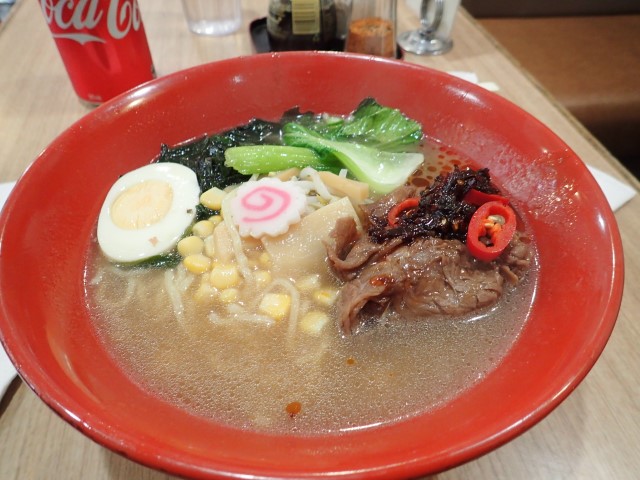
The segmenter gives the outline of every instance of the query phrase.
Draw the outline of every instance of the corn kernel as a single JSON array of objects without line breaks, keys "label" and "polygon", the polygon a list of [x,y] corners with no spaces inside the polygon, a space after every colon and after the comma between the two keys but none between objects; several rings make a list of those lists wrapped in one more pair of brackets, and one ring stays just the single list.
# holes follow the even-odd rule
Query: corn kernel
[{"label": "corn kernel", "polygon": [[317,274],[307,275],[307,276],[303,277],[296,282],[296,286],[300,291],[305,292],[309,292],[318,289],[320,286],[320,276]]},{"label": "corn kernel", "polygon": [[214,229],[214,225],[211,221],[207,220],[201,220],[193,225],[192,229],[192,233],[198,237],[205,238],[212,235]]},{"label": "corn kernel", "polygon": [[270,272],[265,270],[259,270],[255,272],[255,280],[258,286],[263,287],[267,286],[271,281],[272,277]]},{"label": "corn kernel", "polygon": [[201,274],[207,272],[211,267],[211,259],[208,257],[200,253],[196,254],[191,254],[184,258],[183,263],[187,270],[195,274]]},{"label": "corn kernel", "polygon": [[204,248],[204,244],[203,240],[199,237],[193,235],[184,238],[179,241],[177,245],[177,251],[182,257],[186,257],[190,255],[202,253]]},{"label": "corn kernel", "polygon": [[263,268],[267,268],[271,266],[271,259],[270,255],[266,252],[262,252],[258,258],[259,266],[260,264]]},{"label": "corn kernel", "polygon": [[301,330],[307,333],[312,335],[316,335],[320,334],[321,330],[329,323],[329,318],[327,314],[323,312],[319,311],[310,311],[304,315],[300,321],[299,325]]},{"label": "corn kernel", "polygon": [[204,206],[213,210],[220,210],[223,198],[226,195],[224,191],[216,187],[214,187],[202,193],[200,197],[200,203],[204,205]]},{"label": "corn kernel", "polygon": [[259,305],[259,311],[273,318],[278,321],[283,319],[288,315],[291,305],[291,299],[289,295],[285,294],[267,293],[262,299]]},{"label": "corn kernel", "polygon": [[215,250],[215,240],[213,235],[208,235],[210,236],[205,237],[203,241],[204,254],[211,258],[215,257],[214,256]]},{"label": "corn kernel", "polygon": [[216,226],[223,221],[223,219],[221,215],[212,215],[208,220],[214,224],[214,228]]},{"label": "corn kernel", "polygon": [[221,291],[219,297],[220,300],[224,303],[234,303],[238,301],[240,297],[239,290],[235,288],[228,288]]},{"label": "corn kernel", "polygon": [[240,275],[236,266],[232,264],[216,264],[213,268],[210,275],[210,282],[213,287],[220,289],[224,289],[234,287],[238,285],[240,281]]},{"label": "corn kernel", "polygon": [[316,303],[323,306],[327,307],[333,305],[337,297],[338,291],[333,289],[327,288],[323,288],[318,290],[313,293],[313,298]]},{"label": "corn kernel", "polygon": [[247,261],[247,265],[249,268],[250,269],[256,271],[260,268],[259,267],[257,260],[252,259],[248,258]]}]

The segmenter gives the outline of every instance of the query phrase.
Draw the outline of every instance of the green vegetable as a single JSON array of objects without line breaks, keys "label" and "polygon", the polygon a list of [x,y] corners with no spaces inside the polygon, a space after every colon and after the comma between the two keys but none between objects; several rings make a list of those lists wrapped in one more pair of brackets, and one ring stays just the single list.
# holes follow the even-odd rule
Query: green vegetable
[{"label": "green vegetable", "polygon": [[374,146],[380,150],[394,152],[404,152],[409,147],[418,145],[423,136],[421,124],[405,116],[400,110],[382,106],[370,97],[363,100],[349,118],[330,137],[335,140],[347,140]]},{"label": "green vegetable", "polygon": [[139,261],[126,263],[118,263],[117,266],[124,269],[130,268],[133,269],[146,269],[157,268],[161,269],[172,268],[178,265],[182,261],[182,257],[175,249],[168,252],[150,257]]},{"label": "green vegetable", "polygon": [[354,112],[347,117],[330,116],[326,114],[302,113],[297,109],[288,110],[281,119],[283,146],[268,145],[232,147],[225,152],[225,166],[233,168],[243,174],[262,174],[294,167],[303,168],[309,165],[318,170],[329,170],[337,173],[342,167],[346,167],[352,176],[369,184],[372,190],[381,193],[386,193],[405,183],[407,179],[422,163],[423,155],[417,151],[423,136],[421,124],[403,115],[400,110],[382,106],[370,97],[360,103]]},{"label": "green vegetable", "polygon": [[[196,174],[202,192],[206,191],[215,186],[222,189],[228,186],[246,181],[249,177],[232,168],[225,165],[225,152],[228,148],[243,145],[255,145],[267,143],[280,143],[280,124],[256,119],[245,125],[239,126],[216,135],[203,137],[174,147],[163,145],[157,162],[172,162],[184,165],[192,169]],[[288,118],[297,118],[291,114]]]},{"label": "green vegetable", "polygon": [[422,127],[419,123],[405,116],[400,110],[382,106],[370,97],[363,100],[352,114],[341,122],[334,117],[321,116],[314,124],[307,117],[285,124],[283,128],[283,142],[287,145],[309,148],[316,152],[323,162],[331,162],[333,158],[338,160],[348,169],[350,174],[359,180],[368,183],[373,191],[380,193],[387,193],[405,183],[409,176],[423,163],[423,155],[416,152],[423,137]]},{"label": "green vegetable", "polygon": [[233,168],[243,174],[265,174],[271,172],[284,170],[295,167],[300,168],[310,166],[318,170],[324,170],[331,169],[331,164],[326,162],[322,162],[320,158],[314,151],[304,148],[289,146],[263,145],[258,145],[254,146],[244,146],[228,148],[225,152],[225,165]]},{"label": "green vegetable", "polygon": [[408,178],[422,163],[424,159],[422,153],[410,153],[388,152],[361,143],[332,140],[325,138],[319,133],[295,123],[289,123],[283,127],[283,140],[287,145],[310,148],[318,154],[323,161],[330,161],[334,158],[340,161],[354,177],[361,181],[368,183],[373,191],[380,193],[387,193],[404,184]]}]

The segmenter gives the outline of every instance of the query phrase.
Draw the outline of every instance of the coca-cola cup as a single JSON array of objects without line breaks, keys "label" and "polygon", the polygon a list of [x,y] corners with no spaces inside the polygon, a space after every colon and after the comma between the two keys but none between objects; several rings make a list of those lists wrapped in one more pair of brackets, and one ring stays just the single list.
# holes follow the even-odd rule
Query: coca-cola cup
[{"label": "coca-cola cup", "polygon": [[44,15],[67,71],[75,92],[82,101],[91,105],[97,105],[123,92],[155,77],[155,72],[137,0],[39,0]]}]

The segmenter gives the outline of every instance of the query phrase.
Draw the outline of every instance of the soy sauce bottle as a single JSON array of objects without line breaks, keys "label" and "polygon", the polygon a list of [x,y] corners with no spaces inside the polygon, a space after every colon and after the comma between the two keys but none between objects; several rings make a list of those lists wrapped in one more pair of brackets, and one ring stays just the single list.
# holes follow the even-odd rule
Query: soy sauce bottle
[{"label": "soy sauce bottle", "polygon": [[271,51],[300,50],[324,50],[333,49],[336,36],[336,9],[334,0],[270,0],[267,21],[267,29]]}]

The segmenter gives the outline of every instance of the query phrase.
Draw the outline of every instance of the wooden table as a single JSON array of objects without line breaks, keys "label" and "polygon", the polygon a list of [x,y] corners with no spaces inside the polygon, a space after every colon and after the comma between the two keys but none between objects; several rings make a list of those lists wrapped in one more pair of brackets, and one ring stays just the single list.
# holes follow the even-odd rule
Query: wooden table
[{"label": "wooden table", "polygon": [[[538,425],[505,446],[477,460],[437,476],[438,479],[637,479],[640,471],[640,347],[640,325],[637,321],[640,310],[640,242],[634,237],[640,229],[640,195],[616,212],[624,244],[626,272],[625,291],[617,326],[601,358],[586,379],[564,403]],[[36,0],[19,0],[11,16],[0,27],[0,181],[15,180],[46,145],[64,129],[88,111],[76,98]],[[0,405],[0,479],[166,479],[172,477],[140,466],[99,446],[69,426],[53,413],[20,381],[16,380]],[[465,13],[460,11],[454,29],[455,49],[441,57],[406,56],[405,60],[447,71],[459,70],[476,72],[481,81],[493,81],[501,87],[499,93],[528,111],[556,132],[585,162],[638,187],[638,182],[507,56],[500,46]],[[249,21],[266,15],[267,0],[243,0],[245,26],[237,33],[223,38],[199,37],[188,33],[179,0],[139,0],[157,72],[161,75],[198,64],[253,52],[248,30]],[[401,31],[416,27],[418,18],[403,0],[399,0],[398,23]]]}]

